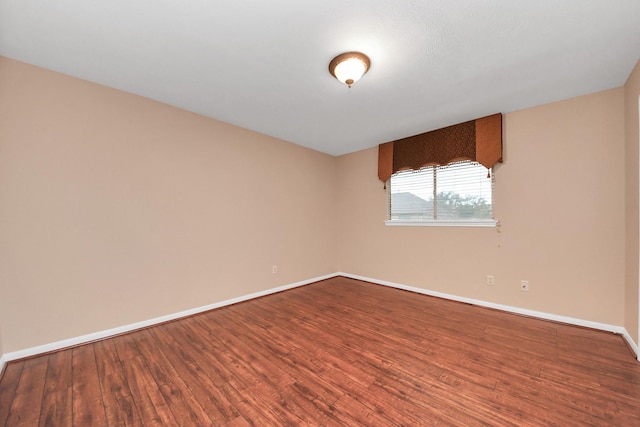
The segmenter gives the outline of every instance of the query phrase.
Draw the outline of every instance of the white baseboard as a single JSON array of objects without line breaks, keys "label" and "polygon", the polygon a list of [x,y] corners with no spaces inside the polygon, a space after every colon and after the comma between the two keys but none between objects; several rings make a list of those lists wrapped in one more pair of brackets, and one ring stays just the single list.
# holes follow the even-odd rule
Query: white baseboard
[{"label": "white baseboard", "polygon": [[640,361],[640,348],[634,341],[631,336],[626,329],[627,328],[623,328],[622,336],[623,336],[627,343],[634,352],[638,361]]},{"label": "white baseboard", "polygon": [[338,276],[338,273],[334,273],[286,285],[215,303],[143,321],[77,337],[63,340],[8,353],[0,356],[0,372],[2,372],[2,367],[8,362],[83,344],[144,328],[169,321],[186,317],[203,312],[260,297],[313,283],[319,281],[324,280]]},{"label": "white baseboard", "polygon": [[0,378],[2,377],[4,366],[6,362],[4,353],[1,355],[0,356]]},{"label": "white baseboard", "polygon": [[371,278],[347,273],[339,272],[306,280],[211,304],[119,327],[17,351],[0,355],[0,374],[6,363],[12,361],[83,344],[185,317],[229,305],[279,292],[335,277],[342,276],[418,293],[499,310],[549,320],[621,334],[640,360],[640,349],[624,327],[526,309],[453,295]]},{"label": "white baseboard", "polygon": [[441,298],[470,304],[499,310],[558,322],[621,334],[635,353],[637,359],[640,360],[640,350],[624,327],[554,314],[521,308],[453,295],[400,284],[342,272],[337,275],[404,290]]}]

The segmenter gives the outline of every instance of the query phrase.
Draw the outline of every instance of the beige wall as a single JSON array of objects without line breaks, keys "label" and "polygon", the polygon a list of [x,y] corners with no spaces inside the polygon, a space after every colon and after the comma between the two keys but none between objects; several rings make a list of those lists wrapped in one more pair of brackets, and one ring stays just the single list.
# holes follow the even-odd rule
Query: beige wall
[{"label": "beige wall", "polygon": [[625,119],[626,201],[626,268],[625,291],[625,319],[624,326],[636,343],[640,345],[640,336],[638,323],[639,309],[639,220],[639,163],[640,159],[639,152],[640,139],[639,134],[639,116],[638,105],[640,93],[640,60],[628,79],[624,88],[625,92]]},{"label": "beige wall", "polygon": [[[384,227],[386,195],[377,177],[377,152],[375,148],[335,158],[155,102],[0,57],[0,354],[108,329],[340,271],[476,299],[633,328],[637,318],[637,289],[625,281],[625,184],[634,176],[625,175],[625,96],[638,85],[638,69],[625,87],[508,114],[504,118],[505,162],[496,168],[496,213],[501,228]],[[637,166],[635,162],[636,189],[626,207],[636,209],[635,234],[626,243],[637,249]],[[531,292],[519,291],[520,279],[530,280]],[[485,285],[486,274],[496,275],[495,287]],[[638,150],[637,141],[630,145],[627,132],[626,150]],[[273,264],[279,265],[279,275],[270,273]]]},{"label": "beige wall", "polygon": [[[498,228],[407,227],[385,227],[385,192],[377,177],[377,148],[339,157],[340,188],[339,200],[341,270],[354,274],[471,298],[615,325],[622,325],[624,320],[624,215],[624,91],[620,88],[507,114],[504,118],[505,162],[495,169],[495,213],[502,226]],[[520,279],[530,280],[531,292],[519,291]],[[495,274],[495,287],[486,286],[486,274]]]},{"label": "beige wall", "polygon": [[[6,353],[124,325],[335,272],[338,268],[335,250],[335,222],[336,162],[333,157],[132,95],[0,57],[0,322],[3,328],[3,349]],[[280,273],[272,275],[273,264],[279,265]]]}]

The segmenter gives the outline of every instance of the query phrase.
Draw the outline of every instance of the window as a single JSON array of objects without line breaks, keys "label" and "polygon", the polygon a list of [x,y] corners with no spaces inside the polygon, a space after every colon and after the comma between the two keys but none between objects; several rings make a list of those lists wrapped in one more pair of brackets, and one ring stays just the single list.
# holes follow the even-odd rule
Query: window
[{"label": "window", "polygon": [[461,161],[442,166],[431,166],[416,170],[399,171],[391,176],[388,188],[390,212],[388,225],[449,225],[494,226],[492,193],[494,177],[488,177],[487,169],[478,163],[470,161]]}]

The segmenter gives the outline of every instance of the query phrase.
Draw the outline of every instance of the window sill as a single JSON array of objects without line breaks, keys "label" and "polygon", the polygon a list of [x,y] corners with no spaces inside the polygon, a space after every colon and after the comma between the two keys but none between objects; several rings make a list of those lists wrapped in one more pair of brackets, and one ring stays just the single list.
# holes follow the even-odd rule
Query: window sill
[{"label": "window sill", "polygon": [[436,220],[432,221],[412,221],[390,220],[385,221],[385,226],[421,226],[444,227],[497,227],[497,221],[493,220],[485,220],[465,221],[461,220],[439,221]]}]

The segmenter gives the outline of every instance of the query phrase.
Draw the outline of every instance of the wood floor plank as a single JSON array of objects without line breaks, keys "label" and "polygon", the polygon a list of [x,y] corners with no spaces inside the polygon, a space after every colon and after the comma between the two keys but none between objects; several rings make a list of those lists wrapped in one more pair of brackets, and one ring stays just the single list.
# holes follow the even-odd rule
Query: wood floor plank
[{"label": "wood floor plank", "polygon": [[[174,338],[170,331],[174,329],[174,324],[169,324],[159,327],[151,328],[143,332],[153,339],[146,341],[146,347],[141,347],[141,351],[145,354],[153,354],[153,360],[152,364],[156,366],[156,371],[162,371],[160,377],[165,379],[159,382],[161,391],[175,418],[188,424],[197,425],[213,425],[218,413],[215,408],[206,410],[208,401],[206,397],[207,390],[205,379],[206,375],[200,376],[194,367],[197,363]],[[151,353],[144,350],[151,348]]]},{"label": "wood floor plank", "polygon": [[135,398],[140,415],[140,421],[145,425],[180,425],[174,417],[158,385],[148,367],[146,359],[139,354],[134,336],[129,334],[114,338],[114,342],[118,356],[122,363],[124,375],[126,376],[131,393]]},{"label": "wood floor plank", "polygon": [[15,395],[9,410],[9,415],[6,422],[6,426],[35,426],[39,424],[40,414],[40,410],[42,402],[49,356],[48,355],[26,360],[17,387]]},{"label": "wood floor plank", "polygon": [[[251,390],[248,396],[244,396],[245,401],[250,399],[256,408],[261,411],[264,417],[279,425],[295,425],[300,423],[300,419],[291,411],[283,411],[281,395],[278,385],[278,378],[283,376],[275,369],[271,369],[274,379],[267,375],[263,369],[256,369],[265,363],[256,363],[258,359],[254,354],[255,350],[242,349],[244,343],[235,336],[227,333],[223,330],[219,330],[218,334],[224,341],[228,350],[219,354],[225,357],[223,362],[232,374],[228,381],[238,390]],[[211,360],[209,353],[203,352],[199,354],[206,360]],[[186,338],[190,335],[183,332],[182,337]],[[182,325],[185,329],[190,322],[186,322]],[[263,401],[269,401],[274,403],[265,405]],[[272,368],[268,364],[265,369]]]},{"label": "wood floor plank", "polygon": [[46,375],[44,393],[40,413],[39,426],[60,426],[72,424],[72,396],[73,390],[72,367],[72,352],[58,352],[51,354],[48,358],[48,366]]},{"label": "wood floor plank", "polygon": [[355,280],[338,277],[56,353],[9,363],[0,382],[0,426],[66,425],[77,426],[210,425],[236,427],[276,425],[366,426],[547,426],[551,425],[618,426],[640,426],[640,367],[620,335],[531,318],[399,290]]},{"label": "wood floor plank", "polygon": [[105,340],[95,343],[95,356],[102,397],[104,404],[106,418],[109,425],[117,425],[132,426],[141,424],[139,411],[136,405],[136,399],[131,393],[126,375],[123,369],[115,348],[114,339],[109,340]]},{"label": "wood floor plank", "polygon": [[[301,340],[301,336],[294,337],[289,335],[287,331],[274,326],[271,330],[272,334],[269,337],[269,342],[278,342],[282,345],[289,343],[290,351],[283,353],[276,353],[276,357],[271,357],[271,359],[279,364],[278,370],[286,372],[288,377],[296,379],[298,381],[302,379],[311,384],[322,396],[326,396],[330,405],[342,395],[342,391],[328,383],[323,377],[317,374],[321,373],[324,365],[318,357],[318,350],[313,348],[305,348],[300,346],[292,347],[291,344],[294,340]],[[250,334],[247,332],[241,335],[226,333],[227,343],[243,348],[242,341],[251,342]],[[251,349],[244,350],[251,355]],[[220,335],[220,327],[217,330]],[[290,380],[285,381],[290,384]]]},{"label": "wood floor plank", "polygon": [[107,425],[105,412],[95,356],[94,345],[83,345],[70,350],[73,359],[72,368],[72,379],[73,385],[72,389],[73,403],[73,420],[72,424],[77,426],[88,425]]},{"label": "wood floor plank", "polygon": [[25,363],[24,361],[15,361],[7,364],[0,382],[0,426],[4,426],[8,418],[12,403],[16,395],[17,389]]}]

